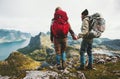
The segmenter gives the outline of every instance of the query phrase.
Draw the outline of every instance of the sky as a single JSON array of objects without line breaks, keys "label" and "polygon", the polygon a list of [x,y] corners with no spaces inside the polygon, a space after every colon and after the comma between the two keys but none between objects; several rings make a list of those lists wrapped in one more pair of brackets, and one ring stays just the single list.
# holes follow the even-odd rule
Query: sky
[{"label": "sky", "polygon": [[120,0],[0,0],[0,29],[13,29],[18,30],[24,32],[28,32],[32,34],[33,36],[38,34],[40,32],[46,32],[50,30],[51,19],[53,18],[54,11],[56,7],[60,6],[63,10],[67,12],[71,26],[74,31],[76,35],[82,31],[80,30],[82,21],[81,20],[81,13],[84,9],[88,9],[89,11],[89,15],[93,15],[92,14],[97,12],[99,13],[105,18],[106,22],[106,29],[102,36],[103,37],[113,39],[120,39],[120,4]]}]

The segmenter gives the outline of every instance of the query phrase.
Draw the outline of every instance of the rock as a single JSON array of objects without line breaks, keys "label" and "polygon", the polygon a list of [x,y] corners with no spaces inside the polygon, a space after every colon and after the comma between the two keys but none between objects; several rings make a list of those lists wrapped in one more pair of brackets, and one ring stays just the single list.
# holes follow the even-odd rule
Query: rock
[{"label": "rock", "polygon": [[0,74],[0,79],[9,79],[11,77],[5,76],[1,76]]},{"label": "rock", "polygon": [[58,74],[58,77],[62,77],[62,74]]},{"label": "rock", "polygon": [[112,63],[116,63],[118,61],[116,60],[112,60]]},{"label": "rock", "polygon": [[73,77],[76,77],[76,75],[77,74],[73,73],[68,74]]},{"label": "rock", "polygon": [[68,65],[68,68],[72,68],[72,65]]},{"label": "rock", "polygon": [[101,59],[98,58],[94,58],[94,62],[96,63]]},{"label": "rock", "polygon": [[101,60],[98,60],[97,64],[105,64],[105,60],[103,59],[99,59]]},{"label": "rock", "polygon": [[72,68],[73,63],[70,61],[71,62],[67,62],[69,68]]},{"label": "rock", "polygon": [[50,77],[50,75],[54,77],[58,77],[58,73],[53,71],[47,71],[47,73]]},{"label": "rock", "polygon": [[25,79],[50,79],[50,77],[55,78],[57,79],[58,75],[58,73],[53,71],[27,71],[26,74],[27,72],[26,77],[22,78]]},{"label": "rock", "polygon": [[117,71],[113,71],[114,74],[118,76],[120,76],[120,70],[115,70]]},{"label": "rock", "polygon": [[70,73],[67,69],[66,67],[63,72],[63,74],[69,74]]},{"label": "rock", "polygon": [[115,56],[110,57],[113,59],[117,59],[117,57]]},{"label": "rock", "polygon": [[50,66],[50,64],[48,64],[45,60],[41,65],[42,68],[46,67],[45,68]]},{"label": "rock", "polygon": [[116,55],[117,58],[120,59],[120,55]]},{"label": "rock", "polygon": [[50,70],[51,69],[55,68],[53,66],[49,66]]},{"label": "rock", "polygon": [[111,57],[113,63],[116,63],[118,59],[116,56],[112,56],[114,57]]},{"label": "rock", "polygon": [[109,62],[112,60],[110,57],[106,57],[105,59],[108,63]]},{"label": "rock", "polygon": [[85,75],[83,75],[85,74],[80,71],[77,71],[77,77],[81,79],[86,79]]}]

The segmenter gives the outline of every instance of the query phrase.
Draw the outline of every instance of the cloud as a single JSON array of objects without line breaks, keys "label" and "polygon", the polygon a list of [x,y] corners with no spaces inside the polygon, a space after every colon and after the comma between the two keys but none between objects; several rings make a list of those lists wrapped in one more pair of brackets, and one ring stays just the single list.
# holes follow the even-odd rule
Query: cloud
[{"label": "cloud", "polygon": [[115,4],[116,11],[117,9],[119,12],[120,8],[120,0],[114,0]]},{"label": "cloud", "polygon": [[42,16],[46,13],[44,12],[49,12],[49,10],[47,9],[50,4],[48,6],[48,2],[45,1],[47,0],[42,1],[38,0],[1,0],[0,3],[1,1],[0,10],[0,15],[6,17],[24,17],[22,18],[27,17],[38,17],[45,18]]},{"label": "cloud", "polygon": [[80,32],[81,24],[81,12],[85,9],[87,8],[89,11],[90,15],[96,12],[97,12],[101,13],[106,20],[107,30],[106,28],[107,33],[111,32],[114,29],[119,29],[118,25],[119,26],[120,25],[119,20],[120,22],[120,10],[119,12],[120,6],[120,0],[108,0],[110,1],[104,0],[54,0],[50,1],[46,0],[0,0],[0,28],[8,28],[21,30],[32,33],[33,34],[39,33],[41,31],[49,31],[50,24],[51,20],[53,17],[54,11],[57,6],[59,6],[63,8],[67,13],[69,17],[69,21],[72,27],[76,34]]}]

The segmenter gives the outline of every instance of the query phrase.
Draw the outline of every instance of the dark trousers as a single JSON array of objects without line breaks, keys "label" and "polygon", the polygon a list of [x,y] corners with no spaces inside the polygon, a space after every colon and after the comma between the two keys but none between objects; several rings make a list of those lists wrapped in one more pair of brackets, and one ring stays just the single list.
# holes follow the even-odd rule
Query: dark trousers
[{"label": "dark trousers", "polygon": [[61,60],[66,61],[66,52],[67,42],[67,38],[60,39],[54,38],[54,43],[56,54],[56,58],[57,64],[60,64],[61,56],[62,58],[63,59]]},{"label": "dark trousers", "polygon": [[85,60],[86,62],[85,57],[85,52],[87,52],[88,58],[88,64],[93,64],[93,58],[92,51],[92,47],[93,39],[89,40],[83,39],[81,44],[80,53],[80,59],[81,65],[85,65]]}]

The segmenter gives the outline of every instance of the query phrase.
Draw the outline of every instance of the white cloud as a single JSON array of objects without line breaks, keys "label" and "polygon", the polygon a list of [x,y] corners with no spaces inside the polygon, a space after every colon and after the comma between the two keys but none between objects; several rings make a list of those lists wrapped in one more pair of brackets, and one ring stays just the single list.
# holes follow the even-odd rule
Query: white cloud
[{"label": "white cloud", "polygon": [[[113,35],[117,32],[115,31],[113,30],[118,30],[120,25],[119,21],[120,19],[120,10],[119,12],[120,6],[120,0],[83,0],[54,0],[50,1],[46,0],[0,0],[0,28],[4,28],[15,29],[32,33],[34,35],[40,32],[41,31],[45,31],[45,32],[49,30],[49,27],[52,16],[53,18],[54,9],[58,6],[62,7],[67,13],[69,17],[69,20],[72,27],[76,34],[77,34],[80,32],[81,24],[81,15],[80,15],[83,10],[87,8],[88,9],[90,14],[92,14],[95,12],[100,12],[106,20],[106,30],[104,34],[103,33],[103,37],[118,38],[120,38],[119,36]],[[120,32],[117,31],[118,34],[120,35]]]}]

